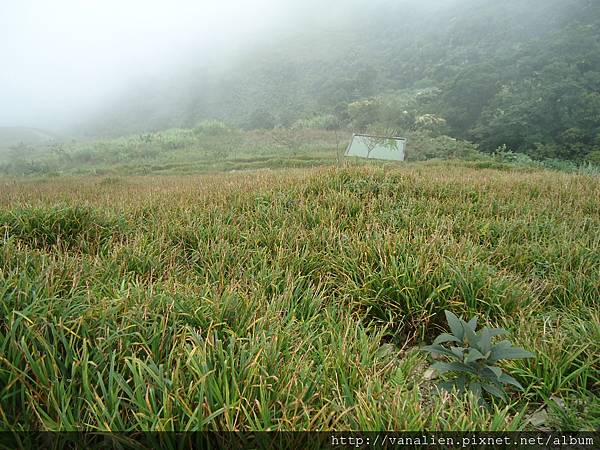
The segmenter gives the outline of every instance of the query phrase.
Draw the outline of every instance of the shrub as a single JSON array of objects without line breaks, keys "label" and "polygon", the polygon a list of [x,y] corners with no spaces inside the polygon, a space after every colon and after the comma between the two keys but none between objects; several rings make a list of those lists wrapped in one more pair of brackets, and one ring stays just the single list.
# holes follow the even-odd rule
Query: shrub
[{"label": "shrub", "polygon": [[230,131],[229,127],[222,121],[210,119],[211,120],[205,120],[200,122],[194,129],[194,134],[201,134],[213,136],[225,135]]},{"label": "shrub", "polygon": [[523,153],[518,153],[511,150],[504,144],[498,148],[495,153],[495,159],[501,162],[507,162],[524,165],[532,165],[534,162],[529,156]]},{"label": "shrub", "polygon": [[293,129],[319,129],[334,130],[340,127],[339,119],[335,116],[331,114],[326,114],[324,115],[318,115],[313,117],[301,119],[295,122],[292,126]]},{"label": "shrub", "polygon": [[600,150],[594,150],[587,155],[586,160],[590,163],[597,166],[600,166]]},{"label": "shrub", "polygon": [[266,110],[261,108],[254,111],[250,114],[245,122],[245,129],[259,129],[270,130],[274,128],[276,124],[276,120],[274,116],[270,112]]},{"label": "shrub", "polygon": [[408,140],[407,147],[407,160],[413,161],[435,159],[450,159],[477,160],[482,159],[484,155],[478,151],[477,146],[467,141],[458,140],[445,135],[438,136],[434,136],[429,132],[420,131],[418,132],[412,132],[406,136]]},{"label": "shrub", "polygon": [[[492,339],[497,336],[508,334],[506,330],[499,328],[491,328],[485,327],[476,332],[477,317],[473,317],[469,322],[465,322],[449,311],[444,311],[451,333],[443,333],[434,340],[433,345],[423,347],[424,351],[449,357],[450,362],[437,362],[430,367],[446,377],[437,386],[447,391],[456,390],[460,394],[470,391],[483,404],[483,391],[506,401],[505,385],[511,385],[521,390],[523,389],[520,383],[496,365],[499,361],[530,358],[536,355],[523,349],[514,347],[507,339],[493,345]],[[451,342],[459,344],[448,348],[440,344]]]}]

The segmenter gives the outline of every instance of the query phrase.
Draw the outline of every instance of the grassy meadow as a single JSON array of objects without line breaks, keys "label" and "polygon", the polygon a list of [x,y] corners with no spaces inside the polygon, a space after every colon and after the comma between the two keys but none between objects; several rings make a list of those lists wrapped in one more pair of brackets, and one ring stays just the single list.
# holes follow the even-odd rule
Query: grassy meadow
[{"label": "grassy meadow", "polygon": [[[402,165],[323,167],[184,175],[117,175],[0,178],[0,429],[7,430],[495,430],[551,429],[592,430],[600,428],[600,178],[590,175],[457,162],[415,162]],[[481,322],[509,329],[513,343],[537,354],[535,359],[512,361],[503,367],[525,387],[524,392],[510,391],[510,400],[482,410],[471,399],[436,393],[426,370],[431,361],[419,348],[446,329],[444,308],[464,318],[478,313]],[[324,165],[335,161],[335,146],[328,140],[329,156]]]}]

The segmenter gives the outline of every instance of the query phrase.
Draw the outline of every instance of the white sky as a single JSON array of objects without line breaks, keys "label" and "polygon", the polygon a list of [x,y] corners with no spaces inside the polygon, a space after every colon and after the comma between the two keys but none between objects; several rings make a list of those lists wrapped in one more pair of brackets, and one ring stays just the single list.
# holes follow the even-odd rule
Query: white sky
[{"label": "white sky", "polygon": [[200,63],[214,55],[222,55],[224,48],[230,54],[256,40],[302,12],[300,4],[294,9],[282,1],[263,0],[0,0],[0,126],[56,126],[72,119],[136,80],[149,76],[159,76],[178,66],[194,51],[194,63]]},{"label": "white sky", "polygon": [[[178,79],[182,72],[193,76],[195,67],[200,65],[215,66],[231,60],[267,40],[276,45],[281,36],[307,33],[312,26],[327,30],[352,8],[364,8],[387,2],[411,2],[415,0],[0,0],[0,126],[28,126],[55,129],[77,122],[113,101],[129,88],[157,78]],[[437,5],[458,0],[416,0]]]}]

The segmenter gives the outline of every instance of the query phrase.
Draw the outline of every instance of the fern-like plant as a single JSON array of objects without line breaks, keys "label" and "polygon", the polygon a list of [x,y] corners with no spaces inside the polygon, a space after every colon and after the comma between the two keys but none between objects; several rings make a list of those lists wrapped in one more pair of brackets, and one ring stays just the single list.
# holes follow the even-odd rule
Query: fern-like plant
[{"label": "fern-like plant", "polygon": [[447,391],[457,390],[460,395],[469,391],[483,404],[483,393],[487,392],[493,396],[506,400],[505,386],[510,384],[520,390],[524,390],[520,383],[495,364],[502,360],[509,360],[531,358],[536,355],[521,348],[515,347],[508,340],[492,343],[494,337],[509,334],[505,329],[485,327],[476,332],[477,317],[473,317],[470,321],[465,322],[450,311],[444,311],[451,333],[443,333],[434,340],[433,344],[422,348],[426,352],[446,356],[450,360],[445,362],[436,362],[431,367],[443,377],[437,386]]}]

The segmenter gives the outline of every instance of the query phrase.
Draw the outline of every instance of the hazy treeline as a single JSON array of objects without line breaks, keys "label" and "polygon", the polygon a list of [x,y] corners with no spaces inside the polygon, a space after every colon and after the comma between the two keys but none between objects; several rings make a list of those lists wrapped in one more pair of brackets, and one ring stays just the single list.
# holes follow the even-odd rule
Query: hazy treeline
[{"label": "hazy treeline", "polygon": [[146,84],[95,116],[83,129],[87,134],[119,134],[177,126],[192,127],[201,119],[216,118],[248,129],[298,126],[330,128],[341,126],[359,130],[375,127],[392,128],[401,132],[425,126],[435,132],[473,141],[484,151],[493,151],[503,145],[534,157],[600,161],[600,3],[590,0],[508,1],[455,0],[447,2],[379,2],[342,7],[325,20],[308,20],[280,39],[275,39],[229,64],[186,71],[168,83]]}]

